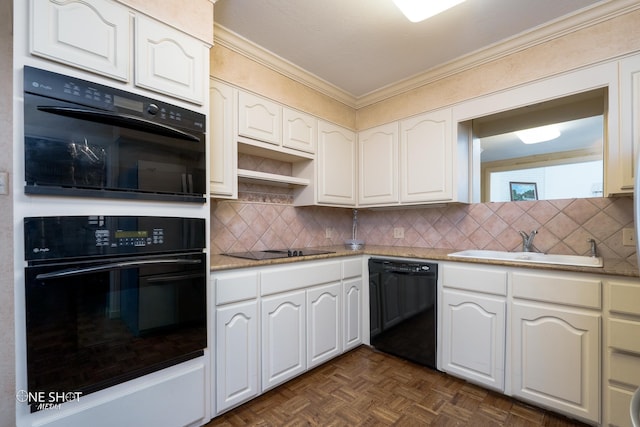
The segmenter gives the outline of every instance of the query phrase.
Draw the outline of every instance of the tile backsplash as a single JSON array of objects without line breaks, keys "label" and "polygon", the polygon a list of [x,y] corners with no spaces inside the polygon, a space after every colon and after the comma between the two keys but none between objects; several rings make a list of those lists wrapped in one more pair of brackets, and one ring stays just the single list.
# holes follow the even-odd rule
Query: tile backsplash
[{"label": "tile backsplash", "polygon": [[[608,258],[620,258],[635,263],[635,247],[622,245],[623,228],[634,228],[633,213],[633,201],[631,197],[612,198],[567,199],[543,201],[440,205],[432,207],[417,207],[358,210],[358,238],[371,245],[407,246],[431,248],[515,250],[521,248],[520,230],[530,233],[534,229],[539,230],[533,244],[540,252],[588,255],[590,248],[587,238],[596,239],[599,255]],[[212,201],[212,230],[211,249],[212,253],[292,247],[305,247],[341,244],[352,235],[352,209],[320,207],[294,207],[277,199],[245,197],[247,201]],[[403,238],[394,238],[394,231],[402,231]]]}]

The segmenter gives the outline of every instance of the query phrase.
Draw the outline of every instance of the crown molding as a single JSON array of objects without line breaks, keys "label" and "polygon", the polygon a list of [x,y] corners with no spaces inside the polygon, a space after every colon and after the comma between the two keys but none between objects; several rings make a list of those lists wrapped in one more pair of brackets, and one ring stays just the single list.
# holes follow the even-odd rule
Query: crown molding
[{"label": "crown molding", "polygon": [[611,0],[605,3],[594,6],[537,27],[508,39],[493,44],[449,62],[420,73],[416,75],[371,92],[356,99],[356,109],[361,108],[439,80],[461,72],[499,59],[532,47],[625,14],[640,8],[640,3],[636,0]]},{"label": "crown molding", "polygon": [[214,22],[214,44],[218,44],[244,56],[282,75],[292,79],[353,108],[356,108],[356,98],[347,92],[277,55],[265,49],[259,45]]},{"label": "crown molding", "polygon": [[309,87],[355,109],[364,107],[464,71],[504,57],[625,14],[640,8],[640,3],[636,0],[609,0],[537,27],[486,47],[436,67],[432,68],[359,97],[349,93],[239,35],[214,22],[214,42],[251,59],[270,69]]}]

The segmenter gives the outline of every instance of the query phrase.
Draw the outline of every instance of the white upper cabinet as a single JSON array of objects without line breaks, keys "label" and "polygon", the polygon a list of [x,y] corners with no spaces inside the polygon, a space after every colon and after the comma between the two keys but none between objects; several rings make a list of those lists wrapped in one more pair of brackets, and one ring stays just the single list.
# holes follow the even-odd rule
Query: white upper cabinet
[{"label": "white upper cabinet", "polygon": [[128,9],[113,1],[95,0],[31,0],[30,29],[30,50],[32,54],[80,68],[123,81],[129,81],[130,38],[131,40]]},{"label": "white upper cabinet", "polygon": [[636,163],[640,141],[640,54],[620,60],[620,131],[618,168],[614,168],[622,173],[619,189],[629,191],[633,190],[636,168]]},{"label": "white upper cabinet", "polygon": [[451,109],[444,109],[423,114],[363,131],[358,134],[359,178],[358,206],[381,206],[425,204],[441,202],[457,201],[466,202],[468,197],[468,184],[467,179],[469,170],[467,141],[454,142],[452,136],[453,123]]},{"label": "white upper cabinet", "polygon": [[30,0],[30,50],[31,54],[125,82],[131,82],[131,75],[135,76],[134,82],[137,86],[201,105],[205,103],[209,65],[209,46],[197,39],[113,1],[99,0]]},{"label": "white upper cabinet", "polygon": [[[318,119],[312,116],[287,107],[265,98],[242,90],[238,90],[238,136],[241,143],[254,147],[270,148],[278,153],[297,155],[303,158],[312,158],[316,151],[317,139]],[[249,147],[249,151],[255,149]]]},{"label": "white upper cabinet", "polygon": [[359,181],[358,204],[363,206],[368,205],[398,203],[398,123],[395,122],[366,130],[358,133]]},{"label": "white upper cabinet", "polygon": [[167,94],[198,104],[203,104],[205,97],[205,85],[208,80],[208,72],[209,50],[202,42],[186,34],[173,29],[161,23],[141,15],[137,15],[135,30],[136,51],[135,60],[135,85]]},{"label": "white upper cabinet", "polygon": [[317,202],[321,204],[351,206],[355,206],[356,202],[356,140],[355,133],[346,129],[330,123],[320,121],[319,126],[319,132],[316,181],[317,189]]},{"label": "white upper cabinet", "polygon": [[209,116],[210,148],[210,191],[212,195],[225,198],[237,198],[237,149],[234,126],[236,117],[235,100],[236,89],[230,86],[214,80],[210,80],[210,112]]},{"label": "white upper cabinet", "polygon": [[412,203],[419,202],[448,201],[453,199],[453,177],[455,173],[453,161],[453,152],[451,124],[451,109],[446,109],[424,114],[400,121],[400,201]]},{"label": "white upper cabinet", "polygon": [[283,136],[282,145],[285,147],[310,153],[315,155],[317,142],[318,119],[314,117],[289,108],[283,107]]},{"label": "white upper cabinet", "polygon": [[238,96],[238,135],[276,145],[280,145],[282,138],[282,107],[278,104],[269,100],[243,91],[239,91]]}]

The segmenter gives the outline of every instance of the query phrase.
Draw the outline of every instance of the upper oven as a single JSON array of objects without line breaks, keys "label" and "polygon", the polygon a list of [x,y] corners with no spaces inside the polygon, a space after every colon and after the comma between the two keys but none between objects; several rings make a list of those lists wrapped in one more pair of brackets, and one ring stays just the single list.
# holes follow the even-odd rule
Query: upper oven
[{"label": "upper oven", "polygon": [[205,201],[206,181],[205,115],[146,97],[79,79],[30,67],[24,67],[24,80],[25,193],[36,194],[193,202],[201,203]]}]

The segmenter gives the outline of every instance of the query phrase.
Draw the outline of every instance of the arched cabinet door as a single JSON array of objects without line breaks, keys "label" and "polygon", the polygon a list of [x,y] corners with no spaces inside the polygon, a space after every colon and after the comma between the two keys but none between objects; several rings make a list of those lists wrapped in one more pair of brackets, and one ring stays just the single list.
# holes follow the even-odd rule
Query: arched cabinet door
[{"label": "arched cabinet door", "polygon": [[450,109],[445,109],[402,120],[400,125],[400,201],[404,203],[419,202],[448,201],[453,199],[453,177],[457,172],[454,168],[452,134],[451,125],[452,121]]},{"label": "arched cabinet door", "polygon": [[135,84],[140,87],[166,94],[200,105],[204,105],[208,72],[209,48],[199,40],[140,14],[135,18],[135,47],[136,51],[135,60]]},{"label": "arched cabinet door", "polygon": [[447,372],[500,391],[504,391],[505,365],[504,357],[505,353],[506,302],[504,298],[478,294],[448,289],[444,289],[443,294],[442,323],[442,334],[443,338],[442,359],[443,369]]},{"label": "arched cabinet door", "polygon": [[216,308],[216,411],[220,413],[241,403],[259,394],[258,371],[258,342],[257,327],[258,323],[257,312],[257,300],[221,306]]},{"label": "arched cabinet door", "polygon": [[131,50],[130,45],[131,36],[128,9],[113,1],[97,0],[86,1],[64,0],[32,0],[30,19],[30,48],[31,54],[39,56],[122,81],[129,81],[130,59]]},{"label": "arched cabinet door", "polygon": [[600,347],[600,314],[559,308],[526,302],[514,302],[512,306],[512,387],[513,395],[587,420],[598,421],[600,401],[599,385]]},{"label": "arched cabinet door", "polygon": [[339,281],[307,290],[307,327],[308,333],[307,346],[307,369],[312,368],[342,353],[341,313],[342,309],[342,285]]},{"label": "arched cabinet door", "polygon": [[262,387],[263,391],[274,387],[298,375],[306,370],[306,302],[305,291],[303,290],[263,298],[261,304],[262,312],[261,316],[262,336]]}]

